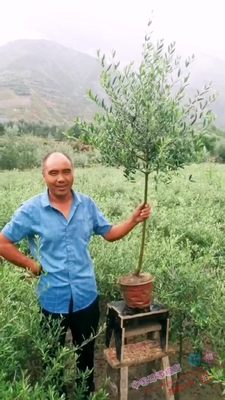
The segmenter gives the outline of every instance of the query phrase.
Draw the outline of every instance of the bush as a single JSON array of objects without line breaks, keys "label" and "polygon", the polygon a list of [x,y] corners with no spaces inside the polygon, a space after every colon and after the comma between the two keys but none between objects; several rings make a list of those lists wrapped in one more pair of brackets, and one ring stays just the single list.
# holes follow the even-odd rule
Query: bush
[{"label": "bush", "polygon": [[[68,345],[62,348],[58,346],[58,339],[60,332],[59,321],[55,321],[55,328],[51,332],[42,330],[41,325],[41,314],[39,311],[35,294],[36,279],[20,269],[12,269],[11,265],[5,263],[1,266],[0,273],[1,290],[0,293],[0,305],[1,309],[0,318],[0,398],[7,400],[62,400],[66,398],[59,394],[59,388],[63,385],[68,386],[68,392],[74,395],[70,399],[83,400],[84,398],[85,374],[80,374],[75,367],[76,365],[76,354],[73,347]],[[95,400],[106,400],[106,395],[103,389],[96,394]],[[56,348],[54,358],[49,355],[49,348]],[[80,386],[76,387],[74,383],[76,377],[79,378]]]},{"label": "bush", "polygon": [[225,161],[225,139],[221,139],[217,144],[215,151],[215,155],[219,158],[219,161],[224,163]]},{"label": "bush", "polygon": [[53,139],[44,139],[30,135],[18,136],[2,135],[0,141],[0,170],[10,170],[14,169],[23,170],[33,168],[41,165],[41,161],[46,154],[52,151],[61,151],[67,153],[73,161],[76,167],[89,167],[98,162],[98,153],[92,150],[84,152],[74,149],[69,140],[61,141]]}]

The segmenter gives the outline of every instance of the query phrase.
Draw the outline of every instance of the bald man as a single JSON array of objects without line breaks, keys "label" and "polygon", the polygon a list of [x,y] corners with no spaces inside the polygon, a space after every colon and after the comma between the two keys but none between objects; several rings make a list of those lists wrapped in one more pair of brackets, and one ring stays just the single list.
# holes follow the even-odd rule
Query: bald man
[{"label": "bald man", "polygon": [[[135,226],[148,218],[151,211],[149,205],[140,205],[127,220],[117,225],[110,224],[91,198],[87,196],[72,190],[74,179],[74,169],[72,161],[68,155],[57,152],[52,152],[45,157],[42,164],[42,174],[47,187],[45,192],[27,201],[16,211],[11,220],[3,229],[0,235],[0,255],[13,264],[30,270],[35,275],[40,275],[37,291],[39,303],[43,314],[47,319],[61,319],[62,333],[59,340],[59,345],[64,345],[66,332],[69,327],[72,333],[73,343],[79,345],[92,334],[96,334],[99,320],[99,313],[98,294],[92,261],[88,249],[89,240],[93,234],[100,235],[107,241],[114,241],[120,239],[129,233]],[[91,371],[87,381],[87,396],[94,391],[93,369],[94,363],[94,340],[82,347],[79,356],[79,368],[82,372],[87,369]],[[23,238],[28,238],[31,257],[22,254],[14,244],[20,242]],[[37,255],[35,240],[37,234],[40,238],[39,261]]]}]

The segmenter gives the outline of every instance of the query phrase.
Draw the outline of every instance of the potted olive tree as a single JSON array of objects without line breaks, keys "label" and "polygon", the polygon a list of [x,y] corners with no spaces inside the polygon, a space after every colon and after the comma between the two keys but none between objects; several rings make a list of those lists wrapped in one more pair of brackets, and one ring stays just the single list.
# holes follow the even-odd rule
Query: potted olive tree
[{"label": "potted olive tree", "polygon": [[[210,86],[205,86],[191,98],[186,96],[186,88],[189,83],[189,66],[193,60],[193,56],[182,63],[181,59],[175,55],[175,42],[166,47],[163,40],[153,43],[150,35],[146,35],[143,46],[142,60],[138,69],[132,63],[121,70],[113,52],[111,62],[106,61],[105,55],[98,54],[102,69],[100,81],[106,94],[103,99],[89,91],[89,97],[100,107],[101,112],[95,114],[93,122],[87,123],[77,119],[75,123],[83,132],[83,140],[92,144],[100,150],[103,161],[109,165],[123,166],[125,177],[133,178],[137,171],[144,175],[143,205],[148,201],[148,187],[149,175],[153,173],[157,184],[161,176],[169,176],[170,172],[178,169],[195,160],[203,146],[202,136],[204,129],[213,118],[208,106],[214,99],[214,95],[210,95]],[[146,221],[143,224],[138,265],[131,275],[119,278],[119,282],[124,290],[125,296],[131,294],[131,300],[124,298],[128,305],[135,308],[144,308],[150,304],[153,278],[148,274],[141,272],[142,268],[146,229]]]}]

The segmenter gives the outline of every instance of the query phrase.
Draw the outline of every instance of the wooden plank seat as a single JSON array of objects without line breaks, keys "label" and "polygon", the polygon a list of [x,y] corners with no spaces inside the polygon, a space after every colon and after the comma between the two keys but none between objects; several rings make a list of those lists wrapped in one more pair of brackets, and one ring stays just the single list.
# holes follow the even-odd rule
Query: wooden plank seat
[{"label": "wooden plank seat", "polygon": [[175,352],[175,349],[170,347],[168,348],[167,352],[163,351],[162,350],[158,341],[148,340],[144,340],[144,341],[136,343],[127,344],[123,346],[123,359],[121,363],[117,358],[115,346],[104,350],[104,355],[109,365],[113,368],[120,368],[126,366],[131,366],[149,362],[165,357],[169,353]]}]

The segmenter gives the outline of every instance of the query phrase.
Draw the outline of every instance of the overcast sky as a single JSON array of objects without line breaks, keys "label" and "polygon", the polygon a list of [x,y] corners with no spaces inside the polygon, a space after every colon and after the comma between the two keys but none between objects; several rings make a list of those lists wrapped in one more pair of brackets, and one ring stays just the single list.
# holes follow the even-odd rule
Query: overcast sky
[{"label": "overcast sky", "polygon": [[146,31],[149,18],[153,19],[153,29],[157,38],[163,38],[168,42],[175,40],[177,44],[177,48],[187,55],[194,53],[197,55],[198,51],[221,58],[225,61],[225,22],[225,0],[102,0],[0,0],[0,45],[12,40],[21,39],[36,39],[40,38],[51,40],[95,56],[98,48],[108,53],[113,49],[117,50],[118,58],[125,63],[137,59],[141,53],[141,46]]}]

